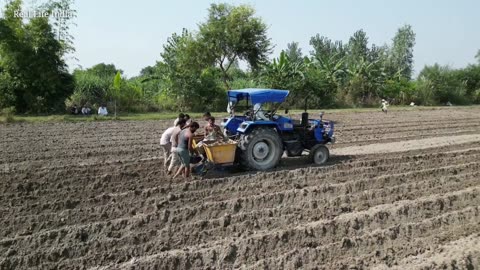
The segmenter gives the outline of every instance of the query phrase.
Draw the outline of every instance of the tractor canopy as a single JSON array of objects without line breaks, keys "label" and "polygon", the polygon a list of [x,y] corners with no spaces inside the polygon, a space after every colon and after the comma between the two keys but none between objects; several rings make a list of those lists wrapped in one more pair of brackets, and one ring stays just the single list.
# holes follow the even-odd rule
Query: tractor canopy
[{"label": "tractor canopy", "polygon": [[281,103],[285,101],[289,94],[288,90],[264,89],[249,88],[251,89],[229,90],[227,94],[228,96],[228,101],[234,104],[240,101],[245,99],[251,101],[251,104],[264,103]]}]

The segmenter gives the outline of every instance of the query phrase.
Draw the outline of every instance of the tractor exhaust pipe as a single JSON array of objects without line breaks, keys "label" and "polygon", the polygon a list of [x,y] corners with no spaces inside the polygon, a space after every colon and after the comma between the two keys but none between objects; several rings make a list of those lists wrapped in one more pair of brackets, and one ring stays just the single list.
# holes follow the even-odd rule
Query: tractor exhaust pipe
[{"label": "tractor exhaust pipe", "polygon": [[301,118],[302,116],[301,121],[301,125],[305,127],[306,126],[308,125],[308,121],[309,115],[307,112],[303,112],[305,113],[302,113]]}]

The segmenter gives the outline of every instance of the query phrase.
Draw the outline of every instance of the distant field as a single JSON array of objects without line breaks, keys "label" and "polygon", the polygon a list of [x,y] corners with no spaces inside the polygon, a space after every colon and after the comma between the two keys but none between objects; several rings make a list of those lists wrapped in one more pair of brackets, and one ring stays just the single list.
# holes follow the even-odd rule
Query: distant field
[{"label": "distant field", "polygon": [[[97,115],[86,116],[62,115],[35,116],[15,115],[12,122],[27,122],[31,123],[42,122],[80,122],[97,121],[128,120],[162,120],[175,119],[179,113],[169,112],[161,112],[163,113],[119,114],[116,118],[112,115],[105,117],[101,117]],[[392,106],[388,109],[391,111],[405,111],[451,109],[474,109],[480,106],[466,106],[444,107],[430,107],[418,106],[414,107],[406,106]],[[323,111],[327,114],[335,113],[362,112],[371,112],[380,111],[380,108],[351,108],[347,109],[331,109],[319,110],[321,109],[307,110],[313,116]],[[185,112],[195,119],[199,119],[202,117],[203,113]],[[212,115],[216,117],[223,117],[229,115],[225,112],[212,112]],[[290,114],[296,115],[301,114],[304,110],[290,110]],[[8,122],[4,116],[0,116],[0,123]],[[279,110],[277,114],[284,114],[284,110]]]}]

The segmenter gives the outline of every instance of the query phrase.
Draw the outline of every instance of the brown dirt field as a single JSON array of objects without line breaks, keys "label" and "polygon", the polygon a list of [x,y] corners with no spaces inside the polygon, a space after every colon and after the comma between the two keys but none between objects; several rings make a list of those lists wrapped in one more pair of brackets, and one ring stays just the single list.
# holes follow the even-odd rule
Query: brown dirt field
[{"label": "brown dirt field", "polygon": [[159,145],[160,134],[172,121],[60,123],[0,125],[0,269],[344,269],[480,269],[480,108],[446,108],[438,110],[407,111],[349,113],[343,112],[324,116],[336,121],[337,144],[331,147],[331,160],[324,166],[312,166],[305,157],[284,159],[279,167],[269,172],[212,172],[204,179],[170,181],[164,174]]}]

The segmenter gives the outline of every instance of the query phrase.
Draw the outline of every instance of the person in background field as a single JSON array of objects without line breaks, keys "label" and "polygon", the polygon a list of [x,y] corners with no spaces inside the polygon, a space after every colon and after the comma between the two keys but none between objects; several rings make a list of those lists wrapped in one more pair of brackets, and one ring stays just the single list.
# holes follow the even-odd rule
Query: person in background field
[{"label": "person in background field", "polygon": [[182,165],[174,176],[173,179],[179,175],[183,173],[184,177],[187,178],[190,176],[191,167],[190,169],[190,154],[194,152],[194,149],[192,143],[194,134],[199,127],[199,125],[197,122],[193,122],[190,127],[185,129],[181,131],[178,137],[177,153],[180,159]]},{"label": "person in background field", "polygon": [[160,140],[160,145],[163,151],[164,165],[166,171],[168,170],[167,166],[171,158],[172,158],[171,153],[172,144],[171,141],[171,137],[175,128],[176,127],[171,127],[166,130],[163,133]]},{"label": "person in background field", "polygon": [[389,105],[387,101],[384,99],[382,99],[382,112],[387,113],[388,111],[388,105]]},{"label": "person in background field", "polygon": [[76,104],[74,104],[71,108],[71,114],[76,115],[78,114],[78,109]]},{"label": "person in background field", "polygon": [[98,111],[98,115],[105,116],[109,115],[108,114],[108,112],[105,104],[103,104],[99,107]]},{"label": "person in background field", "polygon": [[83,106],[81,111],[83,115],[90,115],[91,110],[89,106],[87,105],[85,105]]},{"label": "person in background field", "polygon": [[180,164],[179,158],[177,153],[176,150],[178,143],[178,134],[180,133],[182,129],[185,125],[185,119],[180,119],[175,127],[172,132],[170,140],[171,146],[170,154],[170,158],[167,158],[170,160],[170,164],[167,170],[167,174],[169,174],[173,173],[173,169],[177,166],[181,165]]},{"label": "person in background field", "polygon": [[179,119],[184,119],[185,117],[186,116],[182,113],[180,113],[177,118],[176,118],[174,122],[174,126],[177,126],[177,123],[181,120]]}]

